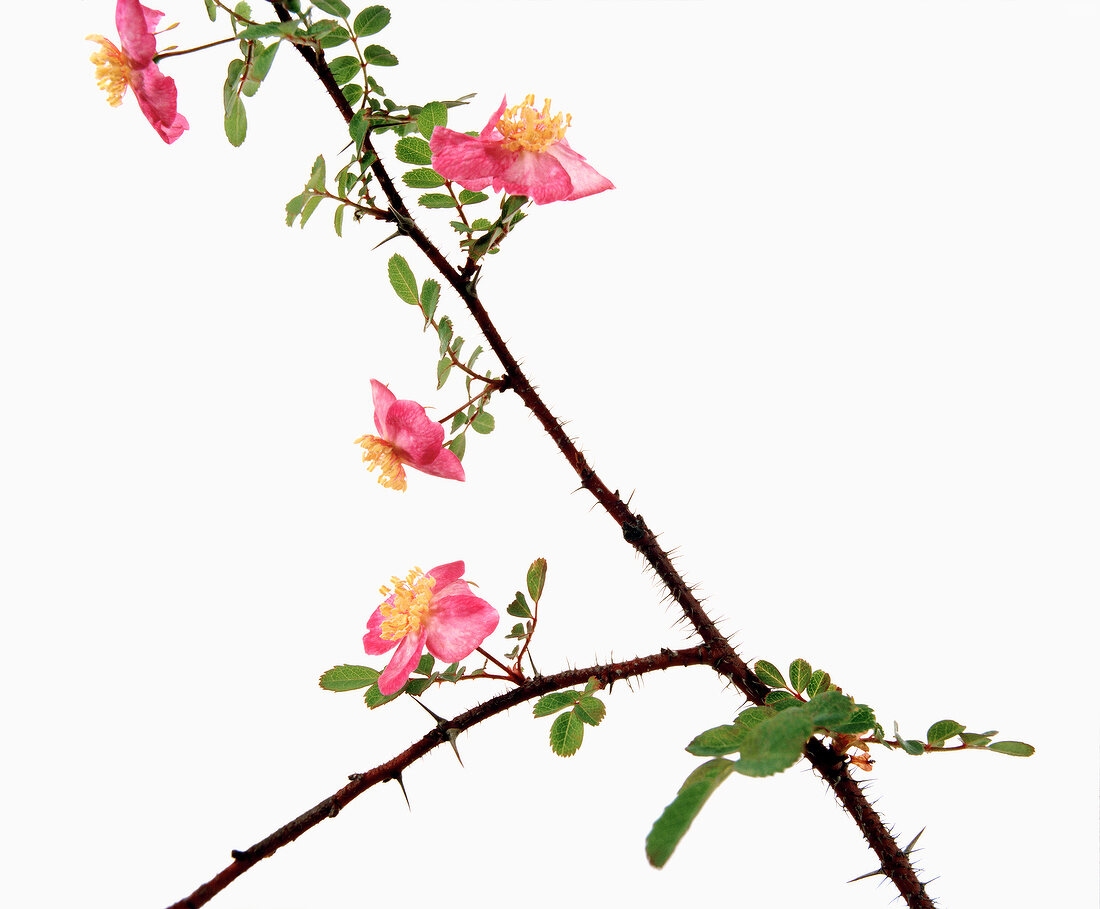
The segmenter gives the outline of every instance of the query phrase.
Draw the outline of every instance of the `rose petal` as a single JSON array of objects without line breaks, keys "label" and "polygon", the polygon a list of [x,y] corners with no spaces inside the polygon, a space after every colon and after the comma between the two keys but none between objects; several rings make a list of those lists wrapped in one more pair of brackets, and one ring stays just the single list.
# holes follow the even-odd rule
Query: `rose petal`
[{"label": "rose petal", "polygon": [[151,63],[142,69],[131,71],[131,84],[139,106],[146,118],[165,142],[171,145],[189,126],[188,122],[177,110],[177,89],[173,79],[163,74],[155,64]]},{"label": "rose petal", "polygon": [[566,199],[573,200],[614,188],[614,184],[588,164],[585,158],[571,148],[567,140],[563,139],[547,150],[565,169],[572,184],[572,192]]},{"label": "rose petal", "polygon": [[387,387],[377,380],[371,379],[375,426],[380,436],[385,438],[384,421],[390,407],[396,400],[396,396]]},{"label": "rose petal", "polygon": [[[394,640],[386,640],[381,637],[381,628],[384,618],[379,607],[371,615],[367,624],[367,632],[363,638],[363,644],[366,654],[377,655],[385,653],[394,648],[398,642]],[[386,603],[392,605],[393,596],[387,599]]]},{"label": "rose petal", "polygon": [[154,33],[163,13],[146,7],[135,0],[118,0],[116,7],[116,25],[121,41],[121,47],[134,69],[142,69],[151,64],[156,50],[156,39]]},{"label": "rose petal", "polygon": [[426,638],[426,630],[422,628],[418,635],[406,635],[401,641],[393,656],[377,681],[379,689],[383,695],[392,694],[401,689],[408,680],[412,672],[416,667],[423,652]]},{"label": "rose petal", "polygon": [[507,108],[507,98],[505,94],[499,107],[491,117],[486,125],[481,132],[479,138],[483,140],[491,137],[495,130],[496,125]]},{"label": "rose petal", "polygon": [[430,144],[432,155],[432,168],[445,178],[459,183],[466,188],[474,191],[482,189],[489,185],[500,166],[499,161],[499,142],[476,138],[442,127],[437,127],[433,132]]},{"label": "rose petal", "polygon": [[384,435],[398,450],[403,461],[420,470],[434,462],[440,453],[444,436],[443,426],[428,417],[423,407],[414,401],[397,400],[388,409],[384,423]]},{"label": "rose petal", "polygon": [[465,482],[465,474],[460,460],[450,449],[443,447],[434,461],[426,464],[412,465],[426,474]]},{"label": "rose petal", "polygon": [[437,599],[433,597],[430,620],[427,627],[427,649],[434,656],[449,663],[463,659],[468,656],[494,631],[499,622],[499,612],[486,601],[473,595],[455,595]]},{"label": "rose petal", "polygon": [[459,560],[441,565],[431,569],[426,573],[436,581],[433,591],[433,595],[440,594],[451,584],[462,579],[465,568],[464,561]]},{"label": "rose petal", "polygon": [[509,193],[529,196],[537,205],[568,199],[573,191],[572,183],[564,166],[551,153],[527,151],[507,152],[500,149],[498,165],[493,177],[493,187],[495,191],[503,190]]}]

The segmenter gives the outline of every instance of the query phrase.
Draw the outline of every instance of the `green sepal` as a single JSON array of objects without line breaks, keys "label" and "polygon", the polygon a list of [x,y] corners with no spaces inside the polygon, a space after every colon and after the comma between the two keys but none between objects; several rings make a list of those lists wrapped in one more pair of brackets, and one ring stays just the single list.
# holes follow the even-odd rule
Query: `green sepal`
[{"label": "green sepal", "polygon": [[388,261],[388,272],[390,283],[400,299],[411,305],[418,305],[419,301],[415,277],[406,260],[400,254],[394,254]]},{"label": "green sepal", "polygon": [[584,723],[574,710],[558,715],[551,727],[549,735],[550,744],[553,751],[560,756],[569,757],[576,753],[583,741],[584,729]]},{"label": "green sepal", "polygon": [[765,660],[757,660],[753,667],[756,674],[765,684],[772,688],[786,688],[786,683],[782,674],[775,665]]},{"label": "green sepal", "polygon": [[357,37],[362,37],[377,33],[386,27],[390,21],[391,16],[389,10],[383,6],[376,5],[366,8],[356,15],[352,26]]},{"label": "green sepal", "polygon": [[431,152],[430,147],[424,139],[416,136],[407,136],[398,140],[395,146],[395,154],[400,162],[420,166],[431,166]]},{"label": "green sepal", "polygon": [[726,780],[735,769],[733,762],[722,758],[716,758],[695,769],[687,778],[672,801],[654,824],[646,839],[645,849],[648,861],[656,868],[663,867],[670,857],[705,803],[722,782]]},{"label": "green sepal", "polygon": [[522,592],[517,591],[516,597],[506,610],[507,614],[521,618],[533,618],[527,602]]},{"label": "green sepal", "polygon": [[[527,575],[527,585],[528,591],[532,599],[537,603],[541,598],[544,588],[547,569],[547,562],[545,558],[537,558],[530,565]],[[474,426],[475,430],[478,428]]]},{"label": "green sepal", "polygon": [[557,691],[541,697],[535,704],[533,708],[533,717],[538,718],[549,716],[564,709],[573,707],[577,703],[578,697],[576,692],[570,691]]},{"label": "green sepal", "polygon": [[953,737],[964,731],[965,726],[949,719],[938,721],[930,726],[927,732],[927,744],[936,746],[943,745],[946,739]]},{"label": "green sepal", "polygon": [[1013,756],[1028,757],[1034,754],[1035,748],[1029,744],[1023,742],[1006,740],[1002,741],[994,742],[987,746],[987,750]]},{"label": "green sepal", "polygon": [[360,689],[374,684],[381,672],[369,667],[346,664],[342,664],[331,668],[321,675],[319,679],[319,686],[327,691],[339,692]]},{"label": "green sepal", "polygon": [[809,663],[802,658],[793,660],[789,667],[789,676],[791,683],[791,687],[797,694],[802,694],[805,690],[812,674],[812,669]]}]

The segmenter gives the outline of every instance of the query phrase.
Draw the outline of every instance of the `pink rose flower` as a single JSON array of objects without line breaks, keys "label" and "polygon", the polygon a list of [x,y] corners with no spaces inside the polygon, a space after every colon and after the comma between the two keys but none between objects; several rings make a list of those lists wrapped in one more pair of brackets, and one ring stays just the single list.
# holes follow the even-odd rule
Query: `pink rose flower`
[{"label": "pink rose flower", "polygon": [[127,87],[131,88],[144,115],[165,142],[171,145],[189,126],[188,122],[177,110],[177,92],[174,80],[164,75],[153,61],[156,50],[155,28],[163,16],[161,12],[147,8],[136,0],[117,0],[115,21],[120,38],[121,49],[102,35],[90,35],[86,38],[101,45],[89,59],[95,64],[98,85],[107,92],[109,105],[119,107]]},{"label": "pink rose flower", "polygon": [[393,694],[403,687],[416,667],[425,648],[435,657],[449,664],[467,658],[495,629],[499,621],[499,612],[486,601],[474,595],[463,578],[464,562],[456,561],[432,569],[425,574],[418,568],[409,572],[405,579],[391,578],[393,589],[383,586],[379,591],[388,597],[370,617],[362,643],[367,654],[379,655],[398,648],[377,681],[383,695]]},{"label": "pink rose flower", "polygon": [[362,460],[368,464],[369,469],[380,468],[379,483],[387,488],[406,490],[405,465],[434,476],[463,481],[465,476],[461,462],[453,452],[443,446],[444,431],[442,426],[429,418],[421,405],[411,400],[398,400],[386,386],[372,378],[375,425],[380,436],[364,435],[355,441],[364,449]]},{"label": "pink rose flower", "polygon": [[432,166],[440,175],[471,190],[481,190],[492,182],[493,190],[528,196],[537,204],[576,199],[614,188],[613,184],[588,164],[583,156],[573,150],[564,136],[572,115],[550,117],[550,100],[546,100],[540,113],[533,107],[534,95],[528,95],[524,103],[506,110],[506,97],[477,138],[438,126],[431,135]]}]

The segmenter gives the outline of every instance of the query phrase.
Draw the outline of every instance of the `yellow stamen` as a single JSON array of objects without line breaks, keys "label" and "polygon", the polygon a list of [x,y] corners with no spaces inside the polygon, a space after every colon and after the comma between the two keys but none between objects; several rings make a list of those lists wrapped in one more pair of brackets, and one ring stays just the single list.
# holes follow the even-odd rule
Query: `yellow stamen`
[{"label": "yellow stamen", "polygon": [[381,469],[378,482],[386,488],[395,489],[402,491],[406,490],[406,478],[401,459],[392,443],[371,435],[365,435],[354,441],[364,450],[362,461],[368,464],[368,469],[373,471],[377,467]]},{"label": "yellow stamen", "polygon": [[116,107],[120,105],[131,78],[131,67],[130,62],[124,53],[103,35],[89,35],[85,39],[98,43],[101,47],[88,58],[96,66],[95,75],[97,79],[97,85],[107,93],[109,106]]},{"label": "yellow stamen", "polygon": [[418,635],[431,603],[435,579],[423,573],[420,568],[416,567],[408,573],[404,581],[396,576],[391,577],[392,591],[386,586],[380,587],[380,593],[388,598],[392,592],[394,605],[384,604],[379,607],[383,618],[380,635],[383,640],[398,641],[410,634]]},{"label": "yellow stamen", "polygon": [[512,107],[506,110],[496,125],[496,129],[504,136],[503,147],[508,151],[526,150],[541,152],[560,141],[571,124],[571,114],[563,115],[559,113],[550,118],[551,99],[546,99],[541,112],[534,108],[534,95],[527,95],[523,103]]}]

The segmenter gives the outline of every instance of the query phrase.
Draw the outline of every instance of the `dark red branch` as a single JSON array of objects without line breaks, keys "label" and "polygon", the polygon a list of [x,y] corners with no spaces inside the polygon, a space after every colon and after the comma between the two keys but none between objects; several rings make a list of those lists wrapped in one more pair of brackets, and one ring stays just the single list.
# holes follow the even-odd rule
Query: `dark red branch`
[{"label": "dark red branch", "polygon": [[399,778],[403,770],[453,736],[522,703],[554,691],[582,685],[594,676],[608,689],[616,681],[674,667],[708,664],[714,657],[706,646],[676,651],[665,650],[659,653],[621,662],[569,670],[530,680],[459,715],[445,724],[441,723],[400,754],[367,772],[352,774],[346,786],[248,849],[232,852],[233,862],[221,872],[169,909],[198,909],[251,867],[272,854],[327,818],[334,817],[350,802],[377,784]]}]

